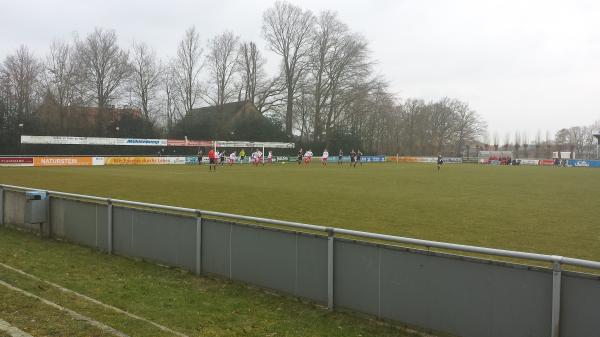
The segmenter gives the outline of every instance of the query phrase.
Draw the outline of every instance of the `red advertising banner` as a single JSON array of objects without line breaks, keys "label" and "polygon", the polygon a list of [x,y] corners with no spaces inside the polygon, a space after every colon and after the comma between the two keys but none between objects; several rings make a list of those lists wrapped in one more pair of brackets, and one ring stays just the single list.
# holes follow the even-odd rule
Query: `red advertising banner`
[{"label": "red advertising banner", "polygon": [[167,139],[167,146],[178,146],[197,147],[210,147],[213,145],[213,141],[191,140]]},{"label": "red advertising banner", "polygon": [[34,162],[32,157],[0,157],[0,166],[33,166]]},{"label": "red advertising banner", "polygon": [[554,160],[550,159],[545,159],[543,160],[539,160],[539,165],[544,166],[553,166],[554,164]]}]

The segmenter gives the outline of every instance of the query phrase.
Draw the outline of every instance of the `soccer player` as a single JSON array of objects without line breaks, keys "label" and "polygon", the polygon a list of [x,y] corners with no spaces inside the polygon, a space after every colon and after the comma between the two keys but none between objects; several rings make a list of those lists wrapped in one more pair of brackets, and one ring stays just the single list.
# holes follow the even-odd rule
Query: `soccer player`
[{"label": "soccer player", "polygon": [[437,171],[439,172],[443,164],[443,159],[441,154],[438,154],[437,161]]},{"label": "soccer player", "polygon": [[310,163],[312,159],[313,154],[311,150],[309,148],[309,150],[305,152],[304,157],[304,161],[305,165],[311,164]]},{"label": "soccer player", "polygon": [[258,160],[257,165],[260,164],[262,164],[264,167],[264,162],[262,150],[261,152],[260,149],[257,149],[257,158]]},{"label": "soccer player", "polygon": [[324,149],[322,157],[322,165],[326,167],[327,165],[329,154],[329,153],[327,149]]},{"label": "soccer player", "polygon": [[229,156],[229,166],[231,166],[235,163],[236,159],[236,153],[234,150]]},{"label": "soccer player", "polygon": [[272,165],[272,160],[273,158],[272,151],[269,151],[268,154],[268,163]]},{"label": "soccer player", "polygon": [[252,165],[256,166],[257,164],[257,151],[253,151],[251,154],[250,160],[252,164]]},{"label": "soccer player", "polygon": [[225,163],[226,153],[227,152],[223,151],[221,153],[220,151],[219,157],[220,161],[220,165],[223,166]]},{"label": "soccer player", "polygon": [[300,150],[298,151],[297,158],[297,162],[299,166],[302,162],[302,158],[303,160],[304,153],[302,148],[300,148]]},{"label": "soccer player", "polygon": [[361,167],[362,165],[361,159],[362,155],[362,153],[358,148],[355,157],[356,155],[356,157],[354,165],[355,167],[357,163],[360,163]]},{"label": "soccer player", "polygon": [[211,171],[214,169],[215,173],[216,171],[216,167],[217,155],[215,150],[211,148],[208,154],[209,160],[209,171]]},{"label": "soccer player", "polygon": [[202,164],[203,152],[202,148],[199,148],[197,156],[199,166],[200,165]]},{"label": "soccer player", "polygon": [[242,164],[245,158],[246,154],[243,148],[242,148],[239,153],[240,158],[241,162]]},{"label": "soccer player", "polygon": [[338,165],[342,165],[343,157],[343,152],[341,148],[340,148],[338,156]]},{"label": "soccer player", "polygon": [[355,167],[356,155],[355,151],[352,149],[350,153],[350,166]]}]

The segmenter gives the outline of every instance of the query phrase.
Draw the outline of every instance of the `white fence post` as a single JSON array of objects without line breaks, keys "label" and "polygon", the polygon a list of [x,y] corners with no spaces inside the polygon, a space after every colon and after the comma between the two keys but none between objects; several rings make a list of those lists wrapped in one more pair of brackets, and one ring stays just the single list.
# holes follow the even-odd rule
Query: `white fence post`
[{"label": "white fence post", "polygon": [[327,286],[328,302],[328,309],[333,311],[334,307],[334,239],[335,241],[334,235],[334,231],[331,227],[327,229],[328,237],[328,265],[327,263],[328,271],[327,278],[328,282]]},{"label": "white fence post", "polygon": [[0,186],[0,225],[4,225],[4,187],[2,186]]},{"label": "white fence post", "polygon": [[113,233],[112,235],[113,227],[113,207],[112,202],[109,198],[107,201],[107,250],[108,254],[112,254],[113,250]]},{"label": "white fence post", "polygon": [[196,258],[195,271],[196,275],[201,275],[202,273],[202,215],[200,211],[197,212],[196,225]]},{"label": "white fence post", "polygon": [[561,286],[561,266],[560,262],[556,261],[553,264],[553,272],[552,295],[552,316],[551,337],[559,337],[560,325]]},{"label": "white fence post", "polygon": [[51,220],[51,196],[49,192],[47,190],[46,192],[47,196],[46,207],[46,216],[48,232],[48,237],[51,238],[53,237],[52,223]]}]

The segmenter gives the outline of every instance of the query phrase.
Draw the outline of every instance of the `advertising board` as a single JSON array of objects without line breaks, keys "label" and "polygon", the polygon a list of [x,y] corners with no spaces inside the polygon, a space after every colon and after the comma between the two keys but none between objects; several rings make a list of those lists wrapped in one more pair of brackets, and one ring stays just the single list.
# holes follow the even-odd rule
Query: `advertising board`
[{"label": "advertising board", "polygon": [[573,167],[600,167],[600,160],[568,160],[566,165]]},{"label": "advertising board", "polygon": [[34,166],[93,166],[93,161],[92,157],[33,157]]},{"label": "advertising board", "polygon": [[521,159],[520,162],[521,165],[539,165],[539,160],[535,159]]},{"label": "advertising board", "polygon": [[32,166],[34,165],[33,158],[31,157],[0,157],[0,166]]},{"label": "advertising board", "polygon": [[41,144],[64,145],[100,145],[133,146],[167,146],[167,139],[149,139],[127,138],[112,138],[90,137],[78,137],[56,136],[33,136],[23,135],[21,138],[21,143],[26,144]]},{"label": "advertising board", "polygon": [[105,165],[152,165],[175,164],[186,164],[186,157],[105,157]]}]

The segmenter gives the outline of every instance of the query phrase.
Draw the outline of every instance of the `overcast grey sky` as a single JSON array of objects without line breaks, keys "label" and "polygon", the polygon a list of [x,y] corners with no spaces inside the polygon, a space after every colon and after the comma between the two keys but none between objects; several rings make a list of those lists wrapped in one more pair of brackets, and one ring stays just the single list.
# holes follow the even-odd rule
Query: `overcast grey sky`
[{"label": "overcast grey sky", "polygon": [[[508,0],[390,0],[353,1],[345,0],[307,0],[292,2],[316,12],[325,9],[337,11],[341,19],[353,29],[369,39],[373,58],[378,61],[377,72],[384,75],[400,98],[415,97],[429,100],[447,96],[466,101],[486,119],[491,134],[497,132],[501,138],[515,130],[525,131],[533,139],[537,130],[555,132],[558,128],[589,124],[600,119],[600,1]],[[188,27],[195,25],[205,40],[225,30],[232,30],[246,40],[254,40],[265,50],[265,43],[261,36],[262,14],[275,0],[165,1],[143,0],[39,0],[0,0],[0,60],[23,43],[40,55],[46,52],[51,40],[57,38],[70,39],[75,31],[82,37],[96,27],[115,29],[123,46],[129,46],[133,40],[148,42],[163,58],[173,55],[177,44]],[[279,59],[268,53],[270,68],[274,68]]]}]

